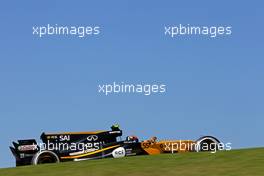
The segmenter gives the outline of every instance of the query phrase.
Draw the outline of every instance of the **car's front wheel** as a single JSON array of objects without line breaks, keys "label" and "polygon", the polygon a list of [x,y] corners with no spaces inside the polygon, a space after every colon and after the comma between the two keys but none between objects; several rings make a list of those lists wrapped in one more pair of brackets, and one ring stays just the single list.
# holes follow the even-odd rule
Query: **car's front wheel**
[{"label": "car's front wheel", "polygon": [[212,136],[204,136],[200,138],[196,141],[196,150],[197,152],[204,151],[217,151],[219,148],[220,141],[216,138]]}]

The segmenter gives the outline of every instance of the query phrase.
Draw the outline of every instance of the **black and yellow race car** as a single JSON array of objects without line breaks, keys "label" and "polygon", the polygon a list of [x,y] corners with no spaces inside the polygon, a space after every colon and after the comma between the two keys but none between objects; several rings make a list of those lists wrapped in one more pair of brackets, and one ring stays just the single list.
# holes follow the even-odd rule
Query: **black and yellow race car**
[{"label": "black and yellow race car", "polygon": [[16,166],[29,165],[34,165],[46,163],[55,163],[67,161],[79,161],[84,160],[105,158],[109,157],[118,158],[127,156],[159,154],[164,153],[172,153],[185,152],[217,150],[220,142],[219,140],[211,136],[204,136],[195,141],[191,140],[171,140],[157,141],[157,137],[152,137],[151,139],[140,142],[136,136],[128,136],[125,140],[121,140],[122,132],[118,125],[113,125],[110,131],[75,132],[57,133],[42,133],[41,137],[42,143],[37,143],[35,139],[18,140],[18,142],[13,142],[13,147],[10,147],[11,151],[16,159]]}]

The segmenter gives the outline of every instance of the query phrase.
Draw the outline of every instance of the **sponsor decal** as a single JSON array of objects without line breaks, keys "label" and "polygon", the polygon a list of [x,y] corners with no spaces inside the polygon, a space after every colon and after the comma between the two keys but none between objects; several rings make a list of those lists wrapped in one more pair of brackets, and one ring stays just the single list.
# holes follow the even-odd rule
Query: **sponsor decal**
[{"label": "sponsor decal", "polygon": [[20,145],[19,147],[18,145],[18,150],[21,151],[28,151],[37,150],[37,145]]},{"label": "sponsor decal", "polygon": [[124,157],[126,153],[125,154],[125,149],[123,147],[120,147],[116,148],[116,149],[112,151],[112,154],[114,158],[119,158]]},{"label": "sponsor decal", "polygon": [[60,141],[70,141],[70,135],[60,135],[59,138]]},{"label": "sponsor decal", "polygon": [[98,136],[96,135],[91,135],[87,137],[87,140],[90,141],[97,141],[98,140]]}]

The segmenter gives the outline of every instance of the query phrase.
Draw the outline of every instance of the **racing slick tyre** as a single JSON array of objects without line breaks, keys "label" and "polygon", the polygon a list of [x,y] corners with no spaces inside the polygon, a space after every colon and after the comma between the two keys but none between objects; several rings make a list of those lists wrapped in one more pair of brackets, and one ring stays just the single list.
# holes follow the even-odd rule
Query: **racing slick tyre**
[{"label": "racing slick tyre", "polygon": [[204,136],[200,138],[196,141],[196,150],[197,152],[206,151],[216,151],[220,148],[218,148],[220,143],[220,141],[216,138],[212,136]]},{"label": "racing slick tyre", "polygon": [[36,165],[50,163],[58,163],[60,162],[59,158],[56,153],[55,153],[51,151],[43,150],[45,151],[43,151],[36,153],[32,159],[32,165]]}]

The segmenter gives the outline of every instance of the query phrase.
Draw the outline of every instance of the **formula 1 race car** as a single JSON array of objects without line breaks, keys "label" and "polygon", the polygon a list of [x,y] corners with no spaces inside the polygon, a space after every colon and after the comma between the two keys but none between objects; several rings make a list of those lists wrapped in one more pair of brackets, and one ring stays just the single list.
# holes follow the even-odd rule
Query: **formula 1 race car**
[{"label": "formula 1 race car", "polygon": [[214,137],[210,136],[204,136],[195,141],[189,140],[157,141],[157,137],[152,137],[151,139],[140,142],[136,136],[128,136],[125,140],[121,140],[122,130],[120,130],[118,125],[113,125],[110,131],[77,132],[55,133],[42,133],[41,137],[42,143],[38,144],[35,139],[19,140],[17,142],[13,142],[13,147],[10,147],[11,151],[16,159],[16,166],[29,165],[34,165],[46,163],[55,163],[67,161],[77,161],[110,157],[117,158],[128,156],[141,155],[149,155],[165,153],[170,153],[204,151],[214,151],[218,149],[220,141]]}]

